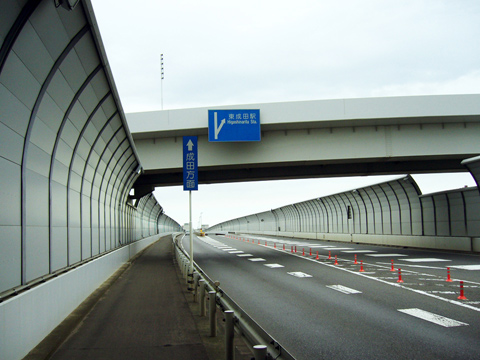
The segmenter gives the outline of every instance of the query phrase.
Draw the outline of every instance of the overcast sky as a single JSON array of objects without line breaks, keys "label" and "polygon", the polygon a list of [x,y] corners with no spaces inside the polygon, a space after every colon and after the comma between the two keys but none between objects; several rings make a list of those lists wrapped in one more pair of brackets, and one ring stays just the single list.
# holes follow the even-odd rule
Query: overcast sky
[{"label": "overcast sky", "polygon": [[[401,0],[269,1],[256,0],[226,1],[92,0],[109,61],[125,112],[160,110],[163,98],[163,109],[170,109],[250,103],[347,98],[416,95],[480,93],[480,4],[478,0],[444,1]],[[203,185],[194,195],[194,226],[202,214],[202,222],[210,224],[304,200],[359,187],[389,179],[373,178],[320,179],[237,184]],[[166,213],[182,224],[188,221],[188,194],[178,187],[158,189],[155,194]],[[474,184],[470,176],[416,177],[425,193]],[[162,87],[160,54],[164,54],[164,78]]]}]

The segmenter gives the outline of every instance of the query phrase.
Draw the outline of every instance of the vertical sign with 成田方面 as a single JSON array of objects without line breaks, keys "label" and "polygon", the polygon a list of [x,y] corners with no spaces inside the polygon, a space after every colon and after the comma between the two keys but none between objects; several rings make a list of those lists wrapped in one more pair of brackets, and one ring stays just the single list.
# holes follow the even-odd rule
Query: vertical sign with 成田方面
[{"label": "vertical sign with \u6210\u7530\u65b9\u9762", "polygon": [[198,155],[197,136],[183,136],[183,179],[184,191],[198,190]]},{"label": "vertical sign with \u6210\u7530\u65b9\u9762", "polygon": [[193,274],[193,236],[192,213],[192,191],[198,190],[198,155],[197,136],[185,136],[183,139],[183,177],[184,191],[189,191],[189,221],[190,243],[190,263],[189,274]]}]

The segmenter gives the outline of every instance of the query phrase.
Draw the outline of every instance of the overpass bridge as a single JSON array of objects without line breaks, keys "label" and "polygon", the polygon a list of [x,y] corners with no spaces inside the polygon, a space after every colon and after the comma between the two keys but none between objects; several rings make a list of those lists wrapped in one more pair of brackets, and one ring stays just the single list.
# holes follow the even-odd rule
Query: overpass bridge
[{"label": "overpass bridge", "polygon": [[[157,240],[160,234],[178,230],[179,224],[164,214],[162,207],[149,191],[156,185],[180,184],[180,135],[196,135],[200,137],[200,181],[206,183],[281,178],[424,171],[459,171],[467,167],[479,182],[480,176],[480,158],[473,158],[461,164],[462,160],[480,153],[478,144],[480,104],[478,95],[377,99],[356,99],[257,105],[262,115],[262,141],[258,143],[209,144],[206,140],[206,109],[191,109],[128,115],[135,133],[132,137],[115,85],[90,0],[8,0],[0,2],[0,198],[0,355],[1,359],[21,359],[113,273],[140,251]],[[470,201],[451,209],[467,214],[465,206],[478,207],[479,200],[469,192]],[[128,195],[135,183],[135,197]],[[361,230],[367,222],[358,222]]]},{"label": "overpass bridge", "polygon": [[[462,160],[480,154],[480,95],[446,95],[442,96],[426,96],[325,100],[239,105],[160,111],[126,114],[144,171],[134,185],[139,196],[157,186],[182,184],[182,150],[181,137],[185,135],[197,135],[199,143],[199,183],[207,183],[340,176],[465,171]],[[261,125],[261,142],[208,142],[208,109],[214,110],[229,109],[260,109]]]}]

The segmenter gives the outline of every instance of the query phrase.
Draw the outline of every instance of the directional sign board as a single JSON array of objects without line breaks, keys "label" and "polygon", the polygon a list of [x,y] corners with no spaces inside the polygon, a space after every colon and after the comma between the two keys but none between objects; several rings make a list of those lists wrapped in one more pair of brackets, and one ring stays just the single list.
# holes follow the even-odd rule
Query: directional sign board
[{"label": "directional sign board", "polygon": [[211,142],[233,142],[256,141],[261,141],[260,118],[260,110],[208,110],[209,140]]},{"label": "directional sign board", "polygon": [[183,179],[184,191],[198,190],[198,153],[197,136],[183,136]]}]

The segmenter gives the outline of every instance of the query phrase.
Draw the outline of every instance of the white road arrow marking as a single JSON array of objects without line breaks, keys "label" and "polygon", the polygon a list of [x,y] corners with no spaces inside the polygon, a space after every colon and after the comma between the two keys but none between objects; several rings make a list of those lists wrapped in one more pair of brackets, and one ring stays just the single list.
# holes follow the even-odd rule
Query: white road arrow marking
[{"label": "white road arrow marking", "polygon": [[192,151],[192,150],[194,146],[194,145],[191,139],[190,139],[186,145],[188,149],[188,151]]},{"label": "white road arrow marking", "polygon": [[220,131],[225,123],[225,119],[222,119],[220,125],[221,126],[218,126],[217,113],[218,112],[214,112],[214,123],[215,131],[214,136],[216,141],[218,139],[218,135]]}]

